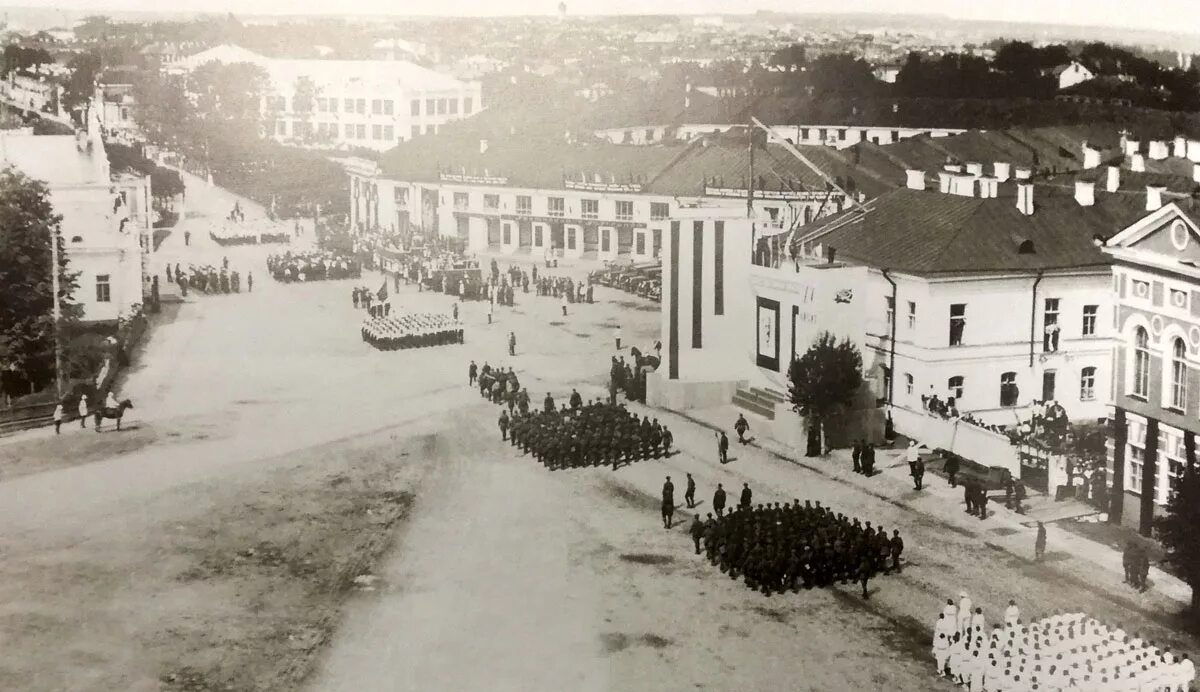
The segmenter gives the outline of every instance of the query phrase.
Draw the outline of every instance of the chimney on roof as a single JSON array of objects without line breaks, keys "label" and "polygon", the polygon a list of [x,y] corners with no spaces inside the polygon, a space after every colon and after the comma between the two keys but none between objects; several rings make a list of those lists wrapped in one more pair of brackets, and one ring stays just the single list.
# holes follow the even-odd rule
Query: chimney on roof
[{"label": "chimney on roof", "polygon": [[1200,163],[1200,140],[1189,139],[1187,145],[1187,158],[1194,163]]},{"label": "chimney on roof", "polygon": [[1075,183],[1075,198],[1080,206],[1089,207],[1094,205],[1095,201],[1095,182],[1077,180]]},{"label": "chimney on roof", "polygon": [[976,182],[977,178],[972,175],[961,175],[955,177],[952,183],[952,191],[954,195],[969,197],[975,197]]},{"label": "chimney on roof", "polygon": [[1029,180],[1032,176],[1032,171],[1030,168],[1022,167],[1016,169],[1015,176],[1016,180],[1021,181],[1025,181]]},{"label": "chimney on roof", "polygon": [[1098,167],[1101,162],[1101,154],[1099,150],[1092,148],[1085,143],[1083,147],[1083,156],[1084,160],[1083,165],[1084,169],[1093,169]]},{"label": "chimney on roof", "polygon": [[1140,142],[1137,140],[1126,140],[1124,152],[1126,156],[1132,156],[1140,152]]},{"label": "chimney on roof", "polygon": [[984,176],[979,179],[979,193],[980,198],[993,198],[997,197],[999,181],[994,177]]},{"label": "chimney on roof", "polygon": [[1173,156],[1179,158],[1187,158],[1188,154],[1188,142],[1186,138],[1182,136],[1175,136],[1173,144]]},{"label": "chimney on roof", "polygon": [[952,177],[951,173],[944,171],[939,171],[939,192],[945,194],[951,192]]},{"label": "chimney on roof", "polygon": [[958,164],[950,164],[948,163],[944,165],[944,170],[953,173],[960,173],[963,171],[963,167]]},{"label": "chimney on roof", "polygon": [[1135,172],[1145,172],[1145,157],[1139,153],[1134,153],[1131,158],[1131,170]]},{"label": "chimney on roof", "polygon": [[908,189],[919,190],[925,190],[925,174],[923,170],[908,169],[906,172],[906,186]]},{"label": "chimney on roof", "polygon": [[1194,163],[1193,166],[1193,181],[1199,183],[1200,183],[1200,163]]},{"label": "chimney on roof", "polygon": [[480,139],[479,144],[479,150],[480,154],[486,153],[489,147],[489,143],[487,139]]},{"label": "chimney on roof", "polygon": [[1114,166],[1110,165],[1107,170],[1106,191],[1112,193],[1118,192],[1120,185],[1120,170],[1119,166]]},{"label": "chimney on roof", "polygon": [[995,176],[999,182],[1007,182],[1011,176],[1011,164],[1007,162],[994,162],[994,170]]},{"label": "chimney on roof", "polygon": [[1024,215],[1029,216],[1033,214],[1034,210],[1034,205],[1033,198],[1034,188],[1033,184],[1026,182],[1021,182],[1017,184],[1017,197],[1016,204],[1019,211]]},{"label": "chimney on roof", "polygon": [[983,175],[983,163],[966,163],[966,170],[969,174],[973,176],[978,177]]},{"label": "chimney on roof", "polygon": [[1149,144],[1149,158],[1152,160],[1164,160],[1168,158],[1169,153],[1167,143],[1163,141],[1152,140]]},{"label": "chimney on roof", "polygon": [[1162,194],[1166,188],[1161,186],[1146,186],[1146,211],[1154,211],[1162,207]]}]

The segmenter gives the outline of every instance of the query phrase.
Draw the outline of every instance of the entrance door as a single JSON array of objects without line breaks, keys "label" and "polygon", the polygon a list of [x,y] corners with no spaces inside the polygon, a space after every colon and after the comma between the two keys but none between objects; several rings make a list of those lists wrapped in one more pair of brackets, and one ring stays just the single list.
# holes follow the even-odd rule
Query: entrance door
[{"label": "entrance door", "polygon": [[1055,399],[1056,375],[1056,371],[1046,371],[1043,373],[1042,394],[1042,401],[1049,401]]},{"label": "entrance door", "polygon": [[558,250],[564,248],[564,228],[562,224],[553,224],[551,228],[551,244],[552,248]]}]

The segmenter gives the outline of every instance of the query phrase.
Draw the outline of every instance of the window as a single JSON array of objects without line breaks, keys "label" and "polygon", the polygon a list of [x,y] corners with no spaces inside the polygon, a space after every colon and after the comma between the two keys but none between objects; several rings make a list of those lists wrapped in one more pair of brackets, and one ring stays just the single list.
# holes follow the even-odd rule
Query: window
[{"label": "window", "polygon": [[330,113],[338,113],[338,99],[334,98],[327,99],[328,105],[328,109]]},{"label": "window", "polygon": [[660,202],[650,202],[650,216],[651,220],[666,220],[669,216],[669,204]]},{"label": "window", "polygon": [[582,199],[582,217],[586,219],[594,219],[598,218],[599,201],[595,199]]},{"label": "window", "polygon": [[382,114],[382,101],[379,99],[372,99],[371,104],[371,110],[373,115],[378,115]]},{"label": "window", "polygon": [[1081,369],[1080,386],[1080,401],[1091,401],[1095,399],[1095,391],[1096,367],[1086,367]]},{"label": "window", "polygon": [[964,389],[964,380],[963,376],[953,376],[948,379],[947,388],[947,394],[956,402],[962,398]]},{"label": "window", "polygon": [[433,134],[435,131],[435,126],[430,124],[426,124],[424,130],[425,134]]},{"label": "window", "polygon": [[842,141],[845,141],[847,136],[847,130],[838,130],[838,139]]},{"label": "window", "polygon": [[[1139,445],[1129,444],[1128,464],[1129,476],[1126,483],[1126,490],[1133,493],[1140,494],[1142,490],[1142,469],[1144,462],[1144,449]],[[1140,437],[1136,439],[1141,440],[1145,438]]]},{"label": "window", "polygon": [[910,395],[913,394],[915,387],[914,378],[911,373],[905,373],[905,392]]},{"label": "window", "polygon": [[394,127],[390,125],[385,125],[383,128],[383,139],[389,141],[393,140],[395,138],[395,134]]},{"label": "window", "polygon": [[449,114],[456,115],[458,111],[458,99],[454,98],[449,100]]},{"label": "window", "polygon": [[408,202],[408,188],[402,187],[395,187],[393,190],[393,196],[394,202],[397,207],[406,207]]},{"label": "window", "polygon": [[421,133],[421,129],[420,125],[412,125],[410,129],[410,138],[414,138],[418,137]]},{"label": "window", "polygon": [[394,111],[394,103],[392,100],[388,99],[383,101],[383,113],[386,115],[393,115]]},{"label": "window", "polygon": [[446,114],[447,110],[447,99],[438,99],[437,104],[437,112],[440,116]]},{"label": "window", "polygon": [[324,98],[316,98],[318,112],[324,113],[328,111],[327,100]]},{"label": "window", "polygon": [[372,139],[377,140],[382,139],[382,126],[378,124],[372,124]]},{"label": "window", "polygon": [[1085,305],[1083,308],[1082,336],[1087,337],[1096,335],[1096,326],[1098,311],[1098,305]]},{"label": "window", "polygon": [[1058,321],[1060,300],[1057,298],[1046,298],[1044,304],[1043,335],[1043,350],[1047,352],[1056,352],[1058,349],[1060,327],[1059,329]]},{"label": "window", "polygon": [[355,100],[347,97],[344,101],[344,111],[347,113],[353,113],[355,110]]},{"label": "window", "polygon": [[277,129],[277,133],[280,135],[286,136],[287,132],[287,121],[277,121],[276,125]]},{"label": "window", "polygon": [[916,316],[916,303],[913,301],[907,301],[908,311],[908,326],[910,329],[915,328]]},{"label": "window", "polygon": [[615,204],[616,208],[616,219],[621,220],[632,220],[633,216],[633,201],[618,200]]},{"label": "window", "polygon": [[1135,333],[1132,392],[1134,396],[1144,398],[1148,397],[1148,392],[1150,361],[1148,332],[1143,327],[1138,327]]},{"label": "window", "polygon": [[484,208],[492,210],[499,209],[500,203],[500,199],[498,194],[484,194]]},{"label": "window", "polygon": [[356,107],[355,109],[358,114],[365,114],[366,110],[366,103],[365,99],[356,99]]},{"label": "window", "polygon": [[528,215],[532,213],[532,201],[531,196],[525,195],[518,195],[516,199],[516,210],[518,214]]},{"label": "window", "polygon": [[111,302],[111,296],[110,275],[105,274],[96,276],[96,302],[101,303]]},{"label": "window", "polygon": [[465,192],[455,192],[453,204],[455,209],[466,209],[469,205],[469,193]]},{"label": "window", "polygon": [[541,225],[534,225],[534,246],[539,247],[543,246],[543,229]]},{"label": "window", "polygon": [[565,215],[565,202],[563,197],[550,197],[548,200],[548,215],[561,217]]},{"label": "window", "polygon": [[414,116],[420,116],[420,100],[412,100],[410,106],[410,114]]},{"label": "window", "polygon": [[569,228],[566,230],[567,238],[567,248],[571,250],[576,250],[576,228]]},{"label": "window", "polygon": [[503,232],[502,243],[506,245],[511,245],[511,224],[505,223],[503,226]]},{"label": "window", "polygon": [[436,110],[436,101],[433,99],[426,99],[425,104],[425,111],[426,115],[431,115],[435,114]]},{"label": "window", "polygon": [[1183,339],[1177,338],[1173,341],[1172,350],[1170,392],[1168,407],[1183,412],[1186,408],[1186,393],[1187,379],[1186,346]]},{"label": "window", "polygon": [[895,316],[895,299],[888,295],[885,299],[886,325],[889,335],[894,324]]},{"label": "window", "polygon": [[358,139],[366,139],[366,124],[356,124],[356,135]]},{"label": "window", "polygon": [[472,98],[463,98],[463,115],[470,115],[472,111]]},{"label": "window", "polygon": [[292,128],[293,136],[301,136],[305,130],[304,126],[305,124],[300,121],[292,121]]},{"label": "window", "polygon": [[957,346],[962,344],[963,336],[965,329],[965,304],[952,304],[950,307],[949,342],[949,346]]},{"label": "window", "polygon": [[346,124],[344,127],[344,134],[345,138],[354,138],[355,134],[355,126],[352,124]]},{"label": "window", "polygon": [[1134,296],[1140,298],[1148,298],[1150,295],[1150,287],[1148,281],[1136,280],[1132,280],[1132,291]]},{"label": "window", "polygon": [[641,255],[645,254],[645,232],[637,232],[635,235],[635,254]]},{"label": "window", "polygon": [[1001,375],[1000,382],[1000,406],[1005,407],[1011,407],[1016,406],[1019,398],[1019,389],[1016,382],[1016,372],[1006,372]]}]

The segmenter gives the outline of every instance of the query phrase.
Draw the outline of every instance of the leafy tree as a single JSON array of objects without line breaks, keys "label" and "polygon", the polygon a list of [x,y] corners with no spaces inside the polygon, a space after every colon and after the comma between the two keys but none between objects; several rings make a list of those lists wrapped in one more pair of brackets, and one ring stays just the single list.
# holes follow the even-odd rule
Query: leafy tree
[{"label": "leafy tree", "polygon": [[150,142],[177,150],[189,148],[189,143],[197,134],[193,108],[186,94],[182,80],[166,77],[155,71],[143,73],[133,80],[134,118]]},{"label": "leafy tree", "polygon": [[83,53],[73,57],[68,64],[71,73],[64,87],[63,96],[63,105],[65,111],[73,111],[87,104],[94,94],[96,81],[101,69],[101,61],[99,56],[93,53]]},{"label": "leafy tree", "polygon": [[810,431],[808,456],[817,456],[824,449],[824,423],[849,408],[862,383],[862,359],[858,348],[848,340],[838,342],[830,332],[823,332],[806,352],[789,365],[790,400],[795,410],[807,419]]},{"label": "leafy tree", "polygon": [[1193,618],[1200,616],[1200,531],[1196,531],[1200,523],[1200,473],[1193,469],[1187,469],[1181,478],[1177,490],[1171,496],[1168,502],[1166,515],[1156,519],[1155,524],[1159,537],[1165,549],[1165,560],[1178,569],[1184,580],[1192,589],[1190,612]]},{"label": "leafy tree", "polygon": [[68,271],[68,262],[59,229],[61,217],[53,211],[47,187],[10,167],[0,171],[0,293],[4,298],[0,303],[0,369],[4,370],[4,387],[10,395],[30,393],[54,380],[55,327],[53,317],[52,238],[59,243],[58,267],[60,286],[60,303],[64,324],[69,325],[79,317],[80,309],[70,301],[76,287],[76,277]]},{"label": "leafy tree", "polygon": [[269,81],[268,75],[262,67],[248,63],[236,63],[226,64],[211,62],[196,68],[188,77],[187,90],[195,96],[195,108],[198,116],[207,123],[221,123],[235,125],[257,133],[261,118],[261,102]]},{"label": "leafy tree", "polygon": [[301,132],[296,134],[304,143],[311,143],[314,139],[314,133],[311,124],[312,115],[315,110],[315,103],[317,95],[317,89],[311,78],[307,76],[300,76],[296,81],[294,88],[292,109],[302,126]]}]

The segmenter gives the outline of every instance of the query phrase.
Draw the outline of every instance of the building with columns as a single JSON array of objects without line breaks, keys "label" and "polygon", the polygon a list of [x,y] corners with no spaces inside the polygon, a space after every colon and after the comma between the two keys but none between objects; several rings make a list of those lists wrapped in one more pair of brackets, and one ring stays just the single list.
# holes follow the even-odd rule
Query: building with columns
[{"label": "building with columns", "polygon": [[1150,535],[1153,520],[1164,509],[1184,469],[1195,464],[1196,435],[1200,430],[1200,210],[1191,198],[1173,200],[1125,227],[1105,244],[1104,252],[1114,261],[1110,290],[1115,305],[1114,326],[1118,337],[1112,360],[1112,431],[1108,475],[1110,494],[1110,521],[1117,521]]},{"label": "building with columns", "polygon": [[[841,210],[847,203],[844,194],[827,189],[826,181],[774,144],[756,144],[753,170],[745,135],[645,147],[619,146],[600,141],[583,143],[531,139],[469,140],[463,137],[441,137],[407,143],[388,153],[379,164],[363,160],[351,162],[351,226],[357,233],[424,233],[461,239],[472,252],[617,260],[649,261],[660,257],[668,224],[682,209],[697,204],[739,211],[744,217],[749,206],[759,223],[758,237],[788,233],[818,217]],[[847,164],[815,146],[805,152],[833,175],[850,175]],[[878,191],[885,186],[867,178],[856,189]]]}]

